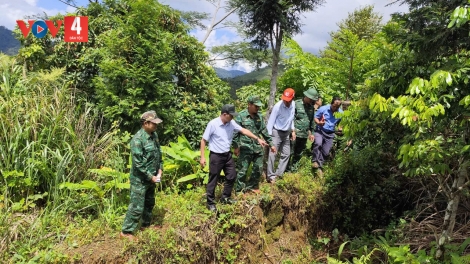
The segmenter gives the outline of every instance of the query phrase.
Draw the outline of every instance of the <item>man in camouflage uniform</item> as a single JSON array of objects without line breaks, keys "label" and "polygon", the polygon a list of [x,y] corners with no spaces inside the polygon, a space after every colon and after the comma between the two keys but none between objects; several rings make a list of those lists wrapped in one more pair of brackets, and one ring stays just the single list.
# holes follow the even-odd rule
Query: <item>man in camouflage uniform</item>
[{"label": "man in camouflage uniform", "polygon": [[318,92],[313,87],[304,92],[304,97],[295,101],[295,111],[294,124],[296,131],[296,138],[293,142],[294,147],[293,148],[291,164],[290,170],[293,171],[297,170],[299,164],[298,163],[302,156],[302,154],[306,147],[307,139],[313,142],[314,138],[313,134],[314,128],[313,116],[315,111],[314,106],[316,102],[319,98]]},{"label": "man in camouflage uniform", "polygon": [[157,125],[163,121],[156,116],[155,111],[147,111],[141,117],[142,128],[135,134],[130,143],[131,147],[132,165],[130,173],[130,203],[122,228],[120,236],[131,240],[135,239],[133,233],[137,227],[140,219],[142,219],[141,230],[150,226],[152,215],[152,211],[155,204],[155,193],[157,178],[157,174],[161,176],[163,168],[162,154],[157,134],[156,133]]},{"label": "man in camouflage uniform", "polygon": [[[263,147],[252,139],[244,135],[237,133],[234,137],[233,144],[235,156],[238,156],[237,165],[237,170],[238,172],[235,187],[235,192],[243,192],[252,191],[259,194],[259,180],[262,173],[263,163]],[[234,119],[239,125],[248,130],[258,137],[262,136],[271,147],[271,151],[275,152],[276,150],[268,133],[262,116],[259,112],[259,108],[263,105],[258,96],[250,96],[248,99],[248,108],[238,113],[240,114]],[[247,172],[251,163],[253,164],[251,176],[247,179]]]}]

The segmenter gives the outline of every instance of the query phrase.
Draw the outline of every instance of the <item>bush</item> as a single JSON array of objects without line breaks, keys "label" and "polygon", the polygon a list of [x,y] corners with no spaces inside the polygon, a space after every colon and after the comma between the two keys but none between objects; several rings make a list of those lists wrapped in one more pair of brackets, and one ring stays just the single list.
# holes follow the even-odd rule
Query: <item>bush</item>
[{"label": "bush", "polygon": [[[338,155],[330,168],[329,176],[325,180],[325,184],[323,201],[325,201],[325,223],[332,224],[328,229],[338,228],[341,233],[346,233],[350,235],[358,235],[363,232],[370,231],[374,229],[387,226],[390,222],[402,213],[406,204],[402,199],[400,194],[404,189],[404,179],[393,169],[397,167],[396,160],[390,154],[373,147],[366,147],[360,150],[355,150],[345,155]],[[331,218],[331,222],[326,220]]]}]

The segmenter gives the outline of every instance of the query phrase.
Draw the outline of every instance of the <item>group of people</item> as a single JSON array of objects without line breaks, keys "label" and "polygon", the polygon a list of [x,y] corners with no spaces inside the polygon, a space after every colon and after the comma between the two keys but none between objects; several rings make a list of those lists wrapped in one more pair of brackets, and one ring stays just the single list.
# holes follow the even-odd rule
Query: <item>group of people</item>
[{"label": "group of people", "polygon": [[[209,149],[209,178],[206,189],[207,208],[213,212],[217,212],[215,194],[215,189],[222,170],[226,178],[219,203],[232,204],[236,202],[231,196],[234,186],[237,193],[253,192],[260,193],[259,184],[263,168],[264,149],[268,146],[270,150],[268,159],[266,180],[270,183],[275,183],[277,178],[282,177],[287,168],[292,169],[296,167],[309,140],[313,142],[312,149],[312,167],[321,170],[333,144],[336,128],[341,131],[338,125],[341,119],[335,116],[334,112],[342,112],[341,105],[341,98],[335,96],[330,104],[321,107],[321,98],[315,88],[310,88],[303,93],[304,97],[294,101],[295,91],[291,88],[287,88],[283,93],[280,100],[273,107],[266,124],[259,110],[263,105],[258,96],[249,96],[247,108],[237,113],[234,105],[224,105],[219,116],[211,120],[207,125],[200,142],[200,166],[206,166],[205,151],[207,144]],[[162,154],[156,131],[157,125],[163,121],[157,117],[155,111],[147,111],[141,117],[142,128],[134,135],[131,141],[132,166],[130,174],[131,190],[130,203],[122,228],[121,237],[134,239],[133,233],[137,227],[140,220],[142,220],[141,229],[159,227],[150,225],[152,210],[155,203],[155,184],[163,172]],[[232,157],[231,148],[238,158],[236,163]],[[247,175],[250,165],[252,165],[251,176]],[[279,155],[277,169],[274,163]],[[291,142],[293,142],[293,150],[291,154]]]}]

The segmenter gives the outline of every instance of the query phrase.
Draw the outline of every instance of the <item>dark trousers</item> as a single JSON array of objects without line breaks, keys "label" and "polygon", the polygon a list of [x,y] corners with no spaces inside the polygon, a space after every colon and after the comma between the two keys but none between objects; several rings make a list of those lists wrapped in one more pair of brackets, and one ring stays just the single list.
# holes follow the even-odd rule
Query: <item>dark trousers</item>
[{"label": "dark trousers", "polygon": [[230,197],[235,182],[236,176],[235,162],[232,158],[232,152],[218,153],[210,152],[209,161],[209,179],[206,188],[207,204],[211,205],[215,204],[215,187],[216,189],[218,179],[222,170],[224,171],[225,177],[224,187],[221,199]]},{"label": "dark trousers", "polygon": [[312,162],[316,162],[318,163],[320,168],[322,168],[325,160],[329,154],[331,149],[333,145],[333,141],[335,136],[334,132],[330,133],[328,133],[322,130],[317,130],[314,135],[315,139],[313,144],[312,155]]},{"label": "dark trousers", "polygon": [[292,155],[291,166],[296,167],[298,163],[302,156],[302,154],[306,147],[307,142],[307,138],[298,138],[298,136],[294,142],[293,140],[293,152],[290,154]]}]

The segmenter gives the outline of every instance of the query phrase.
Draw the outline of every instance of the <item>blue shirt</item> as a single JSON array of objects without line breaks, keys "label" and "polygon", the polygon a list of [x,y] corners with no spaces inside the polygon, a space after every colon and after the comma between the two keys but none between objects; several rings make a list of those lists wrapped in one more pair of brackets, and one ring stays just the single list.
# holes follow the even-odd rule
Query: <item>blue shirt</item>
[{"label": "blue shirt", "polygon": [[273,108],[267,124],[267,128],[269,135],[272,135],[273,128],[277,130],[287,131],[295,129],[293,119],[294,121],[295,109],[295,104],[294,100],[289,107],[285,106],[284,102],[282,100],[275,104]]},{"label": "blue shirt", "polygon": [[234,132],[238,132],[243,128],[233,120],[225,124],[224,125],[220,117],[217,117],[209,122],[207,126],[203,135],[203,139],[209,143],[209,150],[216,153],[224,153],[229,152],[234,134]]},{"label": "blue shirt", "polygon": [[[333,113],[331,109],[331,105],[329,103],[328,105],[322,106],[317,110],[314,116],[314,117],[319,119],[320,120],[323,115],[325,122],[326,123],[322,126],[317,125],[317,129],[318,128],[327,132],[334,132],[335,130],[335,126],[338,125],[341,120],[341,118],[336,118]],[[337,111],[340,113],[343,113],[343,110],[341,108]]]}]

